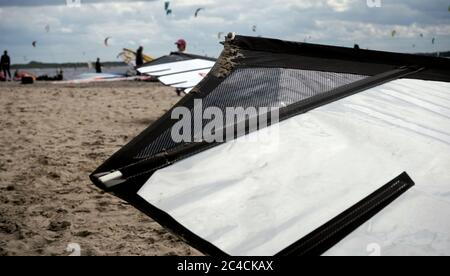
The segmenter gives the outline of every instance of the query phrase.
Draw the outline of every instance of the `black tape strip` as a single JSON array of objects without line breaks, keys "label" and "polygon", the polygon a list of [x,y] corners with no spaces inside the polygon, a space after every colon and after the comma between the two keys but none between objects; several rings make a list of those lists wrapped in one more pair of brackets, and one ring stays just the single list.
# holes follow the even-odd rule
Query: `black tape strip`
[{"label": "black tape strip", "polygon": [[408,190],[415,184],[406,172],[384,186],[325,224],[287,248],[278,253],[277,256],[314,256],[321,255],[327,251],[379,212]]}]

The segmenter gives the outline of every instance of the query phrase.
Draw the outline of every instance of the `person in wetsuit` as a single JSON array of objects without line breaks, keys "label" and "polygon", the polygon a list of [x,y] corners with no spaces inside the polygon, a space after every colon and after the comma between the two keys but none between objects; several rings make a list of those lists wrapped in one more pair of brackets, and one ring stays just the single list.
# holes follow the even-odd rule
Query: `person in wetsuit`
[{"label": "person in wetsuit", "polygon": [[[136,65],[136,69],[143,65],[144,63],[143,52],[144,48],[141,46],[137,49],[136,54],[136,62],[135,60]],[[141,75],[142,74],[138,71],[137,70],[137,75]]]},{"label": "person in wetsuit", "polygon": [[100,58],[97,58],[96,65],[95,64],[96,73],[102,73],[102,66],[100,60]]},{"label": "person in wetsuit", "polygon": [[9,55],[8,57],[8,53],[5,49],[4,54],[1,58],[0,62],[0,66],[3,72],[4,76],[5,79],[8,80],[8,76],[9,76],[9,80],[11,80],[11,76],[10,67],[11,61]]},{"label": "person in wetsuit", "polygon": [[138,67],[144,64],[143,51],[144,49],[141,45],[136,52],[136,67]]}]

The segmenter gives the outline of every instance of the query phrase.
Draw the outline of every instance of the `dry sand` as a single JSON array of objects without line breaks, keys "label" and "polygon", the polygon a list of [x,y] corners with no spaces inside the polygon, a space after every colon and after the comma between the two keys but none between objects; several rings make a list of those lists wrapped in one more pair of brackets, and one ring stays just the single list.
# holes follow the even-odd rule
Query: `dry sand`
[{"label": "dry sand", "polygon": [[172,89],[153,83],[126,82],[89,85],[62,86],[44,83],[27,86],[11,83],[0,83],[0,255],[68,255],[67,248],[70,243],[80,244],[82,255],[199,255],[199,253],[166,231],[158,224],[121,200],[103,192],[90,183],[88,176],[94,169],[158,118],[180,99]]}]

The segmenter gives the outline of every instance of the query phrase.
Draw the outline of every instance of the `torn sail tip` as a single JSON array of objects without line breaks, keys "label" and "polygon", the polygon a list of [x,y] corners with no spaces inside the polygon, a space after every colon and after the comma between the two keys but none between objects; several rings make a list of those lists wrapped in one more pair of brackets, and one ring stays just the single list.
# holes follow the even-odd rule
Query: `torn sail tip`
[{"label": "torn sail tip", "polygon": [[227,39],[228,40],[234,40],[236,36],[236,33],[232,32],[230,32],[229,34],[228,32]]},{"label": "torn sail tip", "polygon": [[[238,65],[238,59],[242,59],[245,57],[239,47],[232,43],[236,36],[235,33],[229,33],[226,38],[224,44],[224,48],[221,54],[214,65],[209,74],[217,78],[223,79],[229,76],[234,68]],[[204,83],[204,79],[188,93],[192,94],[201,93],[202,86]]]},{"label": "torn sail tip", "polygon": [[212,70],[211,69],[211,74],[219,78],[224,78],[230,75],[232,71],[236,66],[238,64],[237,60],[240,58],[245,58],[241,51],[239,47],[231,43],[232,39],[227,39],[224,45],[223,51]]}]

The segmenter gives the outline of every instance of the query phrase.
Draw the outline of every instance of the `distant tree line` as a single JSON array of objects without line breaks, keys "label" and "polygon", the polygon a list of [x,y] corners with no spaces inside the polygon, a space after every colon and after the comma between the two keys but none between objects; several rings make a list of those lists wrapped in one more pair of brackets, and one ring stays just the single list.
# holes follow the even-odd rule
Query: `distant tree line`
[{"label": "distant tree line", "polygon": [[[35,69],[56,68],[84,68],[88,67],[87,62],[67,63],[45,63],[32,61],[27,64],[16,64],[11,66],[11,69]],[[425,53],[416,53],[417,55],[432,56],[438,56],[443,57],[450,58],[450,51],[445,52]],[[124,62],[102,62],[103,67],[112,67],[125,66]]]}]

